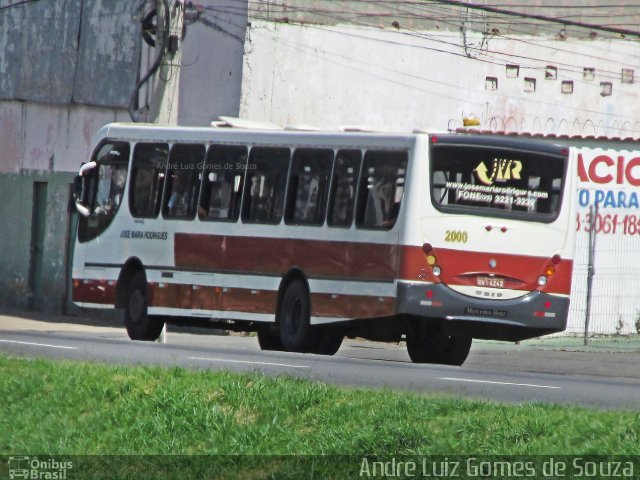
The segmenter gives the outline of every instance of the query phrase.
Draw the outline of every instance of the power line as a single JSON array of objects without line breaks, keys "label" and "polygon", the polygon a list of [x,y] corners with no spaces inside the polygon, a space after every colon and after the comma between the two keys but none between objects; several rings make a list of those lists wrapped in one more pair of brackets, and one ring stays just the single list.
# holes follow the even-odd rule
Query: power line
[{"label": "power line", "polygon": [[[448,81],[441,81],[417,75],[383,67],[376,63],[370,63],[357,58],[329,51],[320,47],[300,44],[277,37],[275,33],[269,32],[269,37],[264,33],[254,29],[255,34],[304,53],[322,58],[326,61],[397,85],[428,93],[461,101],[469,99],[456,95],[449,95],[390,77],[388,74],[393,74],[410,79],[436,84],[444,87],[457,88]],[[329,29],[316,25],[307,25],[307,27],[327,32],[327,31],[350,37],[385,43],[389,45],[406,46],[467,58],[464,54],[429,47],[414,45],[377,38],[355,33]],[[606,111],[589,110],[584,108],[561,105],[556,101],[552,102],[531,98],[521,97],[522,102],[544,105],[551,105],[565,109],[600,115],[609,115]],[[358,64],[377,69],[387,73],[382,74],[364,70],[353,65]],[[505,67],[506,63],[482,59],[473,59],[481,62]],[[482,92],[495,97],[510,98],[510,95],[493,92],[483,91]],[[614,117],[634,119],[636,118],[618,114]],[[225,21],[211,13],[209,15],[219,21]],[[339,60],[331,59],[331,55]],[[479,89],[470,89],[479,92]]]},{"label": "power line", "polygon": [[[516,61],[526,60],[542,64],[538,66],[527,66],[530,68],[539,70],[544,68],[544,64],[553,64],[570,72],[579,73],[583,71],[584,65],[578,65],[569,63],[553,61],[546,59],[504,52],[488,52],[475,46],[467,45],[465,50],[473,52],[478,55],[483,55],[488,58],[494,58],[497,62],[488,62],[504,66],[510,63],[508,58],[512,58]],[[289,13],[299,12],[319,14],[325,17],[361,26],[369,26],[368,24],[340,14],[350,14],[354,12],[345,10],[297,7],[285,11]],[[401,34],[420,38],[449,46],[460,47],[460,43],[445,40],[419,31],[403,28]],[[259,9],[254,9],[253,17],[262,20],[268,20],[281,23],[292,23],[288,16],[279,19],[264,15]],[[622,63],[626,66],[640,68],[628,62],[623,62],[576,52],[569,52],[574,55],[578,55],[602,61]],[[614,79],[619,77],[620,72],[599,68],[600,75]],[[561,49],[538,45],[534,42],[502,36],[507,40],[519,41],[523,43],[537,46],[541,48],[551,48],[555,51],[565,51]],[[284,13],[284,5],[276,5],[280,12]],[[362,15],[367,16],[371,15],[380,16],[380,13]],[[380,3],[371,0],[363,3]],[[428,16],[422,16],[419,18],[431,18]],[[479,62],[483,59],[475,57]],[[331,0],[337,3],[341,0]],[[442,51],[437,48],[432,51]],[[269,3],[270,8],[275,6]],[[419,47],[428,49],[428,47]],[[457,55],[453,52],[448,52]]]},{"label": "power line", "polygon": [[32,3],[38,2],[41,0],[22,0],[12,4],[1,7],[0,8],[0,12],[10,9],[26,5]]},{"label": "power line", "polygon": [[429,2],[478,10],[497,14],[537,20],[564,25],[603,31],[623,35],[640,36],[640,32],[633,30],[617,28],[598,24],[592,24],[553,17],[545,15],[526,13],[473,3],[470,3],[457,0],[428,0]]}]

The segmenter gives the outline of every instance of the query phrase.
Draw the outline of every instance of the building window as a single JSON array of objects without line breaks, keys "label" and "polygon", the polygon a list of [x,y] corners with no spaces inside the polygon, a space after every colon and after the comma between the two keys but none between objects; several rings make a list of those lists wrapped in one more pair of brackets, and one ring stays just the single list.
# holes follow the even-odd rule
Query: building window
[{"label": "building window", "polygon": [[588,81],[596,79],[595,78],[595,68],[585,67],[583,70],[583,79]]},{"label": "building window", "polygon": [[545,69],[545,79],[550,80],[556,80],[557,78],[557,67],[548,65]]},{"label": "building window", "polygon": [[561,92],[564,94],[572,94],[574,90],[574,85],[573,81],[562,81],[561,86]]},{"label": "building window", "polygon": [[612,83],[610,82],[602,82],[600,83],[601,91],[600,95],[604,97],[613,95],[612,94]]},{"label": "building window", "polygon": [[506,65],[506,74],[507,78],[517,78],[519,75],[519,67],[520,66],[511,64],[512,65]]},{"label": "building window", "polygon": [[622,83],[626,83],[630,84],[634,83],[634,71],[633,69],[623,68],[622,71],[622,77],[621,79]]},{"label": "building window", "polygon": [[524,82],[524,92],[529,92],[527,93],[535,92],[536,90],[536,80],[535,78],[531,78],[525,77]]},{"label": "building window", "polygon": [[485,90],[489,90],[494,91],[498,89],[498,79],[495,77],[486,77],[485,82]]}]

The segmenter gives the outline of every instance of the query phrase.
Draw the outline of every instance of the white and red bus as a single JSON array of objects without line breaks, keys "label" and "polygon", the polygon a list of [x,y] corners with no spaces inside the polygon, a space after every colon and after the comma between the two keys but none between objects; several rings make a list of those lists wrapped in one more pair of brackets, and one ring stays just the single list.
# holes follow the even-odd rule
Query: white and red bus
[{"label": "white and red bus", "polygon": [[112,123],[101,129],[91,161],[82,166],[76,187],[76,202],[80,215],[73,267],[73,301],[81,307],[122,308],[129,337],[149,341],[158,338],[165,322],[200,323],[229,330],[256,331],[261,348],[333,355],[345,336],[397,342],[404,338],[412,361],[462,365],[475,338],[515,341],[560,331],[566,328],[574,249],[576,175],[575,154],[569,148],[502,136],[413,133],[320,132],[231,128],[177,128]]}]

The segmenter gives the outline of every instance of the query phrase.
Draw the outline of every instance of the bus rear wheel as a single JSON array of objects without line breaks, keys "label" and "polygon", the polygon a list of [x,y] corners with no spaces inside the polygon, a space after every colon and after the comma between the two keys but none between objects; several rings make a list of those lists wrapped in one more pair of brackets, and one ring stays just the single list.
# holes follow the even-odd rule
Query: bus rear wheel
[{"label": "bus rear wheel", "polygon": [[406,343],[407,351],[413,363],[426,363],[452,365],[459,366],[463,364],[469,353],[473,338],[464,336],[449,336],[433,328],[429,328],[424,325],[415,325],[407,334]]},{"label": "bus rear wheel", "polygon": [[147,284],[146,277],[143,272],[136,272],[129,283],[127,295],[124,306],[125,318],[125,326],[130,339],[134,340],[153,341],[158,339],[164,326],[164,322],[160,318],[148,315]]},{"label": "bus rear wheel", "polygon": [[279,330],[273,329],[271,325],[261,326],[257,329],[257,335],[258,343],[261,349],[265,351],[283,351],[283,346],[280,337]]},{"label": "bus rear wheel", "polygon": [[343,341],[344,335],[342,330],[328,326],[324,326],[322,327],[315,327],[317,332],[315,344],[311,347],[310,352],[315,354],[332,356],[338,351]]},{"label": "bus rear wheel", "polygon": [[296,352],[305,353],[309,352],[313,341],[312,328],[310,324],[310,304],[308,291],[300,281],[295,280],[288,285],[280,303],[277,316],[277,322],[279,326],[281,343],[284,350],[292,352]]}]

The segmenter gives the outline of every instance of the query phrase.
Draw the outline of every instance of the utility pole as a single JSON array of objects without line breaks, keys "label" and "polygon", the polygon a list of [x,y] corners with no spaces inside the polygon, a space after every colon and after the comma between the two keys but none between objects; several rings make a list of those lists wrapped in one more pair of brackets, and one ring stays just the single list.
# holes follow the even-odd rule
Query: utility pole
[{"label": "utility pole", "polygon": [[[181,64],[181,45],[184,20],[184,4],[179,0],[171,0],[169,4],[170,16],[170,26],[169,39],[161,66],[156,75],[154,88],[150,107],[150,121],[162,125],[172,126],[178,124],[179,84]],[[157,19],[164,18],[165,3],[161,0],[157,0]],[[164,22],[157,21],[158,31],[156,36],[157,40],[163,37]],[[162,42],[157,41],[155,49],[163,48]]]}]

